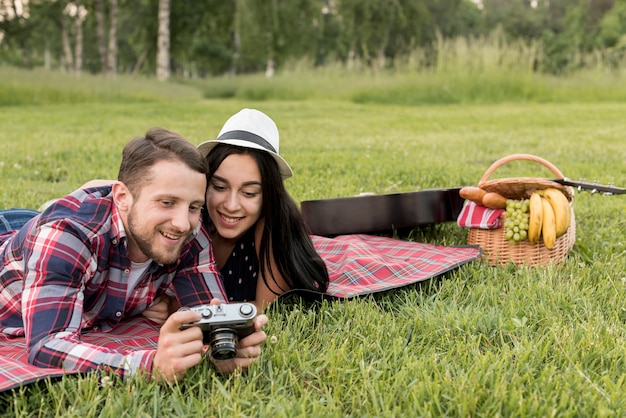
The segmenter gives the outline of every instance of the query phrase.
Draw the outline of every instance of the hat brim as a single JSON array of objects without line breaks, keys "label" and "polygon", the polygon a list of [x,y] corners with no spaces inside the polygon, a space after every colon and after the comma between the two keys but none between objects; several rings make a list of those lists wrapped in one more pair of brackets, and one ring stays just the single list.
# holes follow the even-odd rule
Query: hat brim
[{"label": "hat brim", "polygon": [[246,148],[257,149],[269,153],[277,163],[279,168],[280,174],[284,180],[293,176],[293,172],[288,164],[280,155],[265,148],[260,145],[255,144],[248,141],[233,139],[224,139],[222,140],[209,140],[202,143],[197,146],[198,150],[202,153],[205,158],[213,148],[219,144],[226,144]]}]

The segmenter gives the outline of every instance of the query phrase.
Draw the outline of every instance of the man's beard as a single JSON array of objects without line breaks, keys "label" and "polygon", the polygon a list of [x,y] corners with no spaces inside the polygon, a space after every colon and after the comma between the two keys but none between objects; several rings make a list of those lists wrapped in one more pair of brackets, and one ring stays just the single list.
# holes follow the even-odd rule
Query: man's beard
[{"label": "man's beard", "polygon": [[[128,216],[128,229],[126,232],[127,236],[132,239],[143,254],[157,263],[165,265],[174,263],[178,260],[183,246],[186,241],[186,238],[182,240],[177,246],[172,248],[171,250],[164,253],[157,253],[154,249],[154,245],[147,239],[140,234],[135,232],[138,230],[135,221],[135,212],[132,208]],[[160,235],[160,231],[154,230],[154,234]]]}]

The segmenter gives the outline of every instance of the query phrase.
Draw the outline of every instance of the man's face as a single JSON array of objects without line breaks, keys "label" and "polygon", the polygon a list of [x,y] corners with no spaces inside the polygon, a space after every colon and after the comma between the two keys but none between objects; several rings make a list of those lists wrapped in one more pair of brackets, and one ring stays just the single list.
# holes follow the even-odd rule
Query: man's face
[{"label": "man's face", "polygon": [[161,264],[171,264],[178,260],[182,247],[199,222],[205,194],[206,184],[206,176],[191,169],[181,162],[161,161],[153,166],[151,170],[152,180],[140,188],[134,197],[128,193],[128,206],[120,211],[124,220],[128,241],[129,258],[135,262],[142,262],[151,259]]}]

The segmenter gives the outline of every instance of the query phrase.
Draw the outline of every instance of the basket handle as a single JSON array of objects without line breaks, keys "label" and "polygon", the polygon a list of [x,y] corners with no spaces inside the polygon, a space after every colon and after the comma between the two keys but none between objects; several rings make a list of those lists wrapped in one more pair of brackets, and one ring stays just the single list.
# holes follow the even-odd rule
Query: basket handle
[{"label": "basket handle", "polygon": [[557,178],[564,178],[562,172],[554,165],[548,161],[540,157],[534,155],[528,154],[513,154],[502,158],[494,162],[486,171],[480,180],[479,184],[486,182],[490,176],[496,169],[509,162],[517,160],[522,160],[533,161],[541,164],[547,168],[554,173]]}]

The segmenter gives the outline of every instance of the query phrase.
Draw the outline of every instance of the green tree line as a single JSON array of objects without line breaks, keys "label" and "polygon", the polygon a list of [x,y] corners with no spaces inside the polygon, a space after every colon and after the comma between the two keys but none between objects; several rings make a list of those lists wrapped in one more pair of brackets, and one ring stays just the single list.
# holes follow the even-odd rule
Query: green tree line
[{"label": "green tree line", "polygon": [[268,74],[291,62],[303,62],[313,67],[339,63],[350,69],[356,64],[379,70],[396,67],[420,50],[418,66],[430,67],[436,64],[439,44],[442,40],[464,38],[469,40],[488,36],[496,31],[502,34],[503,42],[522,42],[536,46],[535,71],[557,74],[599,63],[617,68],[623,61],[626,50],[626,0],[224,0],[1,0],[0,5],[0,63],[27,68],[41,67],[99,74],[160,74],[158,78],[166,78],[171,74],[186,77],[205,77],[213,75],[264,72]]}]

